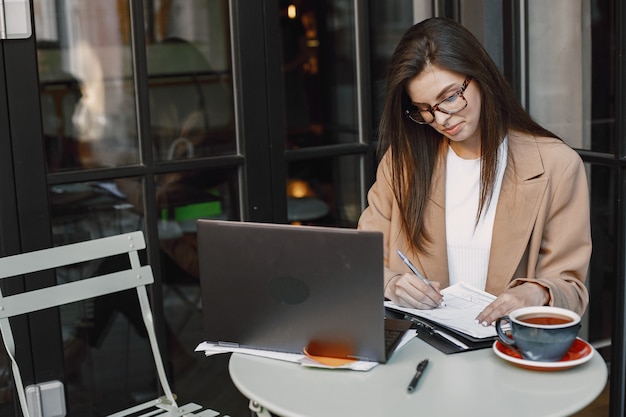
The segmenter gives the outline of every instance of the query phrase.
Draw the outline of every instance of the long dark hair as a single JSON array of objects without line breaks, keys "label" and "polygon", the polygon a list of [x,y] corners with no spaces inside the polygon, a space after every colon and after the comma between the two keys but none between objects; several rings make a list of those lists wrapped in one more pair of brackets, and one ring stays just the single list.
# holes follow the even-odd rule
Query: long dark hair
[{"label": "long dark hair", "polygon": [[490,200],[496,177],[498,154],[498,148],[507,132],[514,130],[532,135],[558,137],[536,123],[517,101],[508,84],[480,42],[464,26],[445,18],[431,18],[414,25],[403,35],[392,56],[388,70],[387,93],[378,132],[380,158],[389,150],[391,160],[393,189],[403,217],[402,223],[413,250],[426,251],[431,238],[424,226],[425,208],[431,192],[432,175],[439,156],[443,136],[430,126],[416,124],[402,114],[410,101],[406,89],[406,84],[430,65],[469,77],[479,86],[482,102],[480,118],[481,144],[481,166],[480,199],[476,220]]}]

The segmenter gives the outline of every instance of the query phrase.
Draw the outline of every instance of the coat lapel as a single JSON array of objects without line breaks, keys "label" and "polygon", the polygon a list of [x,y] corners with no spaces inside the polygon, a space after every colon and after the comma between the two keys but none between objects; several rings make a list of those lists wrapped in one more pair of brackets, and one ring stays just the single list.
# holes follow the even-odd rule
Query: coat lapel
[{"label": "coat lapel", "polygon": [[486,291],[492,293],[498,294],[504,291],[525,253],[535,221],[547,184],[547,179],[542,176],[544,169],[540,154],[535,141],[531,138],[509,134],[509,156],[496,212],[493,231]]}]

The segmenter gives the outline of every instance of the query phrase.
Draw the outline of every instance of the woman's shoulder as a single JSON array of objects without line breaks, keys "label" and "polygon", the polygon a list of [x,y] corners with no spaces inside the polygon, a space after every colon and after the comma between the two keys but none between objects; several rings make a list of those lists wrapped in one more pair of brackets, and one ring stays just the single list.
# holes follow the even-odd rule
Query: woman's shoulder
[{"label": "woman's shoulder", "polygon": [[546,136],[536,136],[528,133],[516,132],[509,132],[509,146],[512,152],[521,152],[526,154],[532,152],[537,152],[543,161],[554,159],[562,162],[574,160],[580,160],[580,157],[576,151],[564,141],[558,138]]},{"label": "woman's shoulder", "polygon": [[509,141],[528,144],[536,144],[540,146],[545,145],[558,145],[560,144],[569,147],[564,141],[558,138],[549,136],[540,136],[518,131],[509,131]]}]

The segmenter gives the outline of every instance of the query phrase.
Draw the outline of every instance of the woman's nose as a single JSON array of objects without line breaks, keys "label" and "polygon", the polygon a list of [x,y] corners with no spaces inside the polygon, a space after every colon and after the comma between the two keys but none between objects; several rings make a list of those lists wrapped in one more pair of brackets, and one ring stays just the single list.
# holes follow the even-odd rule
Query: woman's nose
[{"label": "woman's nose", "polygon": [[438,110],[434,110],[433,112],[434,116],[434,121],[435,121],[440,125],[445,125],[445,123],[450,117],[450,115],[445,113]]}]

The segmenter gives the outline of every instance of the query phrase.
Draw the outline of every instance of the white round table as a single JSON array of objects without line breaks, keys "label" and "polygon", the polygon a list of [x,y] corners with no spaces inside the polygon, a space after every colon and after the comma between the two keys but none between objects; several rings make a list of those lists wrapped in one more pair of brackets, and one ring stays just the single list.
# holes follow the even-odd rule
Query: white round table
[{"label": "white round table", "polygon": [[[593,401],[605,387],[608,373],[606,364],[596,350],[589,361],[571,369],[555,371],[537,371],[520,368],[500,358],[490,349],[446,355],[416,338],[393,354],[388,363],[379,365],[368,372],[304,368],[299,364],[236,353],[231,356],[229,370],[234,383],[244,396],[277,415],[285,417],[300,417],[391,416],[395,417],[438,416],[507,416],[567,416],[580,410]],[[429,358],[429,363],[413,394],[406,391],[419,361]]]}]

